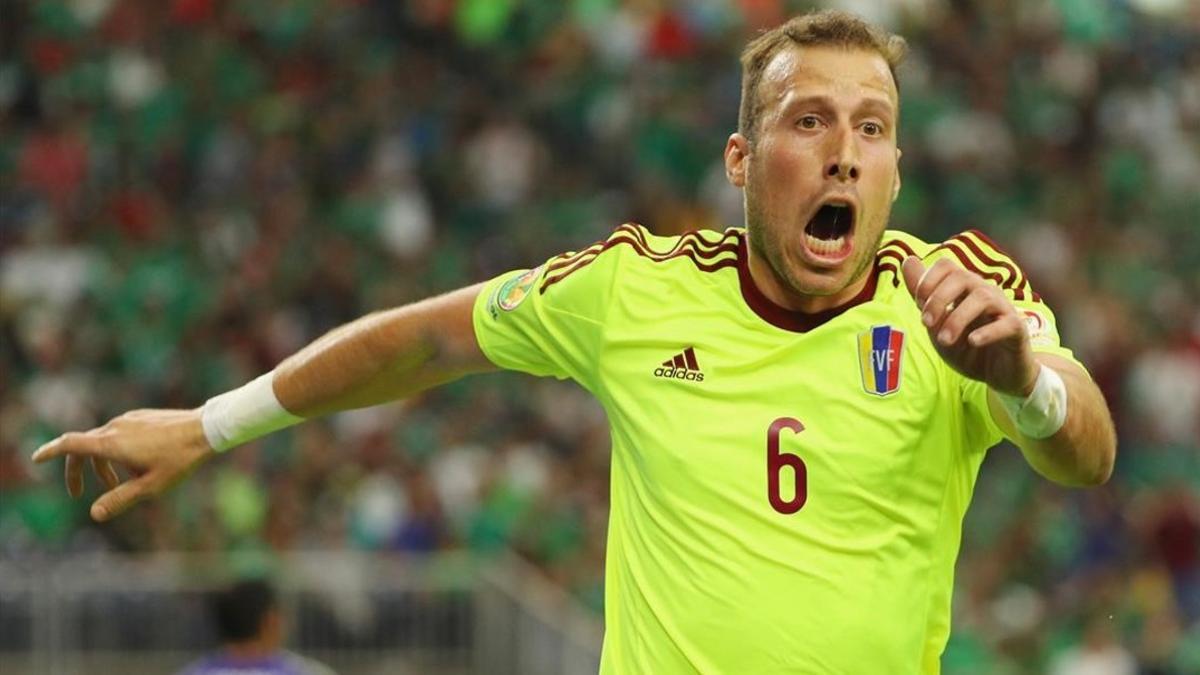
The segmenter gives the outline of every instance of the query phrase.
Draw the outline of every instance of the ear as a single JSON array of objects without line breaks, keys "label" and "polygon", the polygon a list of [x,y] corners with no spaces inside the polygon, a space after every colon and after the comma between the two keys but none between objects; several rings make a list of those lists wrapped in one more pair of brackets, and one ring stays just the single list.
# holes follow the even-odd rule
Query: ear
[{"label": "ear", "polygon": [[724,160],[727,178],[732,185],[741,188],[745,187],[746,179],[747,161],[750,155],[750,143],[741,133],[735,133],[729,136],[724,153]]},{"label": "ear", "polygon": [[898,147],[897,150],[897,167],[893,192],[893,202],[897,199],[901,188],[901,174],[899,168],[899,163],[903,153]]}]

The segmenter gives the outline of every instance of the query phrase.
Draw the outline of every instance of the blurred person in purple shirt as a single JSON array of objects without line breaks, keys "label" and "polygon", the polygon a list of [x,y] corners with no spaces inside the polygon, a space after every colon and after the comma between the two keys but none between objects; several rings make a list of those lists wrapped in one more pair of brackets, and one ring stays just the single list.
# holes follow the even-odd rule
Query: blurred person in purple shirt
[{"label": "blurred person in purple shirt", "polygon": [[282,675],[333,675],[333,671],[324,665],[290,652],[282,648],[284,640],[284,620],[278,605],[275,589],[265,580],[250,579],[240,581],[220,592],[213,599],[212,610],[215,627],[222,644],[220,649],[187,666],[179,675],[223,675],[227,674]]}]

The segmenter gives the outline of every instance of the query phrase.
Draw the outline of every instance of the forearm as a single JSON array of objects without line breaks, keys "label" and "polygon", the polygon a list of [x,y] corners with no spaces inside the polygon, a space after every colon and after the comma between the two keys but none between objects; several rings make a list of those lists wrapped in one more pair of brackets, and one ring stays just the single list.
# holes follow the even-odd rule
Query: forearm
[{"label": "forearm", "polygon": [[[91,431],[67,433],[40,448],[32,459],[39,462],[66,455],[66,479],[71,495],[81,492],[80,460],[87,455],[109,489],[91,508],[92,517],[101,522],[119,514],[143,498],[160,494],[215,454],[294,423],[300,418],[388,401],[470,373],[493,368],[477,346],[471,311],[481,286],[474,286],[406,307],[370,315],[335,330],[284,361],[276,369],[239,388],[211,398],[201,408],[186,410],[132,410]],[[110,461],[126,465],[134,477],[121,483]]]},{"label": "forearm", "polygon": [[1032,467],[1046,477],[1058,483],[1071,486],[1093,486],[1105,482],[1111,474],[1115,459],[1116,441],[1114,426],[1105,400],[1095,383],[1076,365],[1064,359],[1050,355],[1039,354],[1035,357],[1041,364],[1053,369],[1062,377],[1067,390],[1067,412],[1065,421],[1061,429],[1048,438],[1038,439],[1027,437],[1019,432],[995,399],[994,393],[990,396],[993,416],[1005,432],[1020,448]]},{"label": "forearm", "polygon": [[296,415],[308,418],[342,410],[364,407],[402,398],[471,373],[491,369],[490,364],[477,347],[471,317],[471,308],[481,286],[473,286],[403,307],[374,313],[335,329],[285,360],[276,368],[273,383],[275,394],[284,408]]}]

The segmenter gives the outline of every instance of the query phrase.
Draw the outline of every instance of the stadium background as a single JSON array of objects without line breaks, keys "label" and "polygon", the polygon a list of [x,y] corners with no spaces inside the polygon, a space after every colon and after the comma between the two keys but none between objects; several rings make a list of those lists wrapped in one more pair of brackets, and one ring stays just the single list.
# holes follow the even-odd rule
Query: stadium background
[{"label": "stadium background", "polygon": [[[163,499],[97,527],[61,487],[61,465],[35,467],[27,460],[38,443],[136,407],[189,407],[253,377],[326,330],[362,314],[537,263],[552,254],[590,244],[622,221],[637,220],[660,233],[742,224],[740,194],[724,183],[721,150],[738,108],[738,51],[753,32],[810,5],[773,0],[0,0],[0,669],[103,672],[88,652],[161,652],[176,666],[212,644],[195,599],[171,604],[210,583],[247,570],[276,574],[291,589],[335,572],[336,560],[379,561],[405,577],[397,596],[407,610],[328,611],[291,595],[294,646],[341,663],[346,672],[394,671],[406,659],[448,672],[501,672],[469,638],[454,647],[475,656],[447,658],[404,655],[415,643],[426,652],[484,625],[470,598],[475,581],[497,567],[536,568],[520,575],[550,597],[542,630],[549,636],[581,607],[597,620],[602,609],[608,439],[602,412],[577,387],[508,374],[477,377],[404,403],[303,425],[213,462]],[[1005,445],[989,453],[964,531],[946,673],[1200,673],[1200,4],[1193,0],[846,0],[827,4],[861,12],[906,36],[913,50],[901,73],[903,181],[892,224],[932,240],[972,227],[986,231],[1016,257],[1056,312],[1065,341],[1089,367],[1112,405],[1120,436],[1118,465],[1110,484],[1088,492],[1059,489],[1036,475]],[[462,582],[453,610],[404,602]],[[348,615],[382,624],[374,643],[345,626]],[[396,651],[392,668],[355,662],[347,654]],[[526,656],[524,672],[560,672],[547,655]],[[171,570],[153,579],[128,563],[155,560]],[[147,616],[176,632],[146,631]]]}]

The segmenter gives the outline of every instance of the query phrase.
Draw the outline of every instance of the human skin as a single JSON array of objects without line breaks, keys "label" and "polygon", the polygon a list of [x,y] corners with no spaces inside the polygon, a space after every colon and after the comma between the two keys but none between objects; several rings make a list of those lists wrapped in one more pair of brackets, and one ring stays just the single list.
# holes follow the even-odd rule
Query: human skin
[{"label": "human skin", "polygon": [[[737,132],[729,137],[724,156],[729,181],[744,189],[750,274],[762,294],[784,308],[812,313],[834,308],[856,296],[865,285],[900,185],[896,136],[899,97],[886,61],[875,51],[824,47],[792,47],[779,52],[768,65],[758,94],[764,97],[763,111],[749,138]],[[1109,411],[1099,390],[1083,370],[1063,358],[1034,353],[1017,310],[999,289],[968,271],[943,260],[927,270],[919,259],[904,261],[905,286],[927,317],[926,325],[941,357],[955,370],[989,385],[989,406],[998,425],[1021,448],[1032,467],[1050,479],[1067,485],[1094,485],[1108,480],[1115,456],[1115,435]],[[410,305],[369,315],[330,332],[277,366],[272,389],[285,409],[305,418],[399,399],[469,374],[495,369],[477,345],[471,311],[482,284]],[[88,457],[108,491],[92,505],[91,516],[100,521],[115,517],[139,501],[162,493],[215,454],[205,439],[199,410],[135,410],[87,432],[67,432],[34,453],[36,463],[64,456],[67,487],[72,497],[82,494],[82,461]],[[1068,389],[1068,415],[1063,428],[1046,440],[1029,438],[1016,429],[999,404],[996,392],[1027,396],[1042,365],[1060,373]],[[819,252],[805,239],[804,228],[822,203],[834,200],[852,207],[856,216],[846,247],[833,256]],[[133,476],[121,483],[112,463],[123,465]]]},{"label": "human skin", "polygon": [[[727,176],[732,184],[744,189],[750,272],[760,290],[772,301],[785,308],[813,313],[839,306],[855,296],[864,287],[900,185],[897,139],[898,94],[887,63],[878,52],[830,47],[795,47],[783,49],[767,64],[757,93],[764,105],[749,138],[736,132],[728,138],[725,153]],[[832,200],[851,204],[856,214],[847,256],[819,256],[806,242],[804,229],[821,204]]]},{"label": "human skin", "polygon": [[[725,162],[729,182],[744,189],[750,273],[760,291],[780,307],[811,313],[832,309],[854,298],[866,284],[895,199],[901,187],[897,141],[899,95],[886,60],[878,52],[834,47],[793,46],[780,51],[766,66],[757,94],[763,103],[759,118],[748,137],[736,132],[726,141]],[[1051,480],[1070,486],[1102,484],[1111,475],[1116,449],[1115,430],[1103,395],[1085,371],[1062,357],[1034,353],[1019,312],[1002,292],[976,275],[943,259],[929,269],[912,257],[903,263],[906,287],[921,309],[932,342],[943,359],[960,374],[989,384],[989,408],[1000,429],[1021,448],[1031,466]],[[1030,438],[1017,429],[1000,404],[997,392],[1021,397],[1031,393],[1042,366],[1051,368],[1063,378],[1068,394],[1068,416],[1062,428],[1047,439]],[[830,257],[813,250],[803,230],[821,204],[832,200],[853,205],[856,217],[847,252]]]}]

